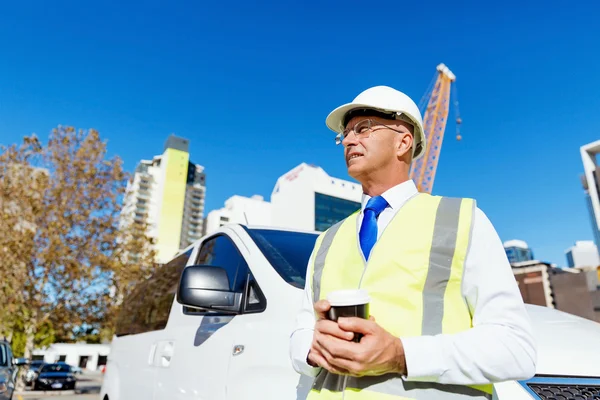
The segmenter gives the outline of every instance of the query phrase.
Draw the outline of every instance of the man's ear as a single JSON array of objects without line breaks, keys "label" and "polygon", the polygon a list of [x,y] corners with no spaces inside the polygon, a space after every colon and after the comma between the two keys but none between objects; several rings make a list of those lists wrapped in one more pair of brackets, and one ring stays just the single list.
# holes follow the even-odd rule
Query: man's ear
[{"label": "man's ear", "polygon": [[412,134],[407,132],[399,136],[397,143],[397,154],[398,158],[403,158],[408,157],[412,158],[412,149],[414,142]]}]

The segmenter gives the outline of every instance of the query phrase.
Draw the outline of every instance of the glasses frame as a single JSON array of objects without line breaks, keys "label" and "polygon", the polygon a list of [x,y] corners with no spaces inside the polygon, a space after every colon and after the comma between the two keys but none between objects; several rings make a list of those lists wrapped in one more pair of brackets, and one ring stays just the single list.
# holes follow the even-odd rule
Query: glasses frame
[{"label": "glasses frame", "polygon": [[[384,128],[389,129],[398,133],[406,133],[394,128],[389,126],[385,124],[374,120],[369,118],[360,121],[352,127],[352,129],[347,128],[342,131],[336,135],[335,139],[336,145],[340,145],[347,136],[352,132],[353,132],[357,139],[364,139],[369,138],[372,133],[379,129],[374,129],[375,127],[380,126]],[[362,128],[364,126],[363,123],[367,123],[366,129],[361,131],[357,133],[356,128],[358,127]]]}]

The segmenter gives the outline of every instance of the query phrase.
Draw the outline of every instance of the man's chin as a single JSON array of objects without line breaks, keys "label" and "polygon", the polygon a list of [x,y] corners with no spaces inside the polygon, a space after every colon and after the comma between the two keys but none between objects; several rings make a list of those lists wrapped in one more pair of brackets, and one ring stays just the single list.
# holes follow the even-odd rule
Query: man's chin
[{"label": "man's chin", "polygon": [[347,171],[349,175],[353,178],[358,179],[363,173],[364,172],[360,165],[357,165],[352,163],[349,165],[347,165]]}]

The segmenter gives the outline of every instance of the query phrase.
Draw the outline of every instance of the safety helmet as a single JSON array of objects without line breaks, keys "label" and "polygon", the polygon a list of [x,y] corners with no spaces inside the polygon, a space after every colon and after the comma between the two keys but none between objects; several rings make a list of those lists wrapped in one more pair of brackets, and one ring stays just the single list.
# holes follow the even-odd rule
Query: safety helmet
[{"label": "safety helmet", "polygon": [[326,119],[326,124],[328,128],[337,133],[341,133],[345,128],[345,126],[348,121],[348,113],[363,110],[371,110],[385,114],[387,118],[403,120],[414,126],[413,160],[417,159],[424,154],[426,147],[426,139],[424,135],[423,125],[421,113],[415,102],[407,95],[397,90],[387,86],[377,86],[368,89],[362,92],[351,102],[338,107],[331,112]]}]

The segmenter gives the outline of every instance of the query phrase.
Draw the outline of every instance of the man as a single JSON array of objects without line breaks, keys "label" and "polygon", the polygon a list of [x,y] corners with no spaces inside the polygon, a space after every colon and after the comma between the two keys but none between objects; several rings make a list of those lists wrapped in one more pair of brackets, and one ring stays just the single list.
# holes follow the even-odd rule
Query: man
[{"label": "man", "polygon": [[[364,91],[351,103],[338,107],[326,119],[327,127],[338,133],[337,142],[343,145],[348,173],[363,185],[362,209],[319,235],[309,262],[303,304],[290,343],[292,364],[297,372],[315,377],[308,399],[440,399],[491,398],[494,382],[530,378],[535,374],[536,350],[529,319],[501,242],[492,224],[472,199],[455,199],[420,193],[409,177],[410,164],[423,154],[426,148],[421,116],[417,106],[407,95],[388,87],[378,86]],[[340,318],[337,323],[324,318],[330,306],[326,299],[331,290],[366,289],[370,296],[370,319]],[[352,342],[355,332],[363,335],[359,343]]]}]

